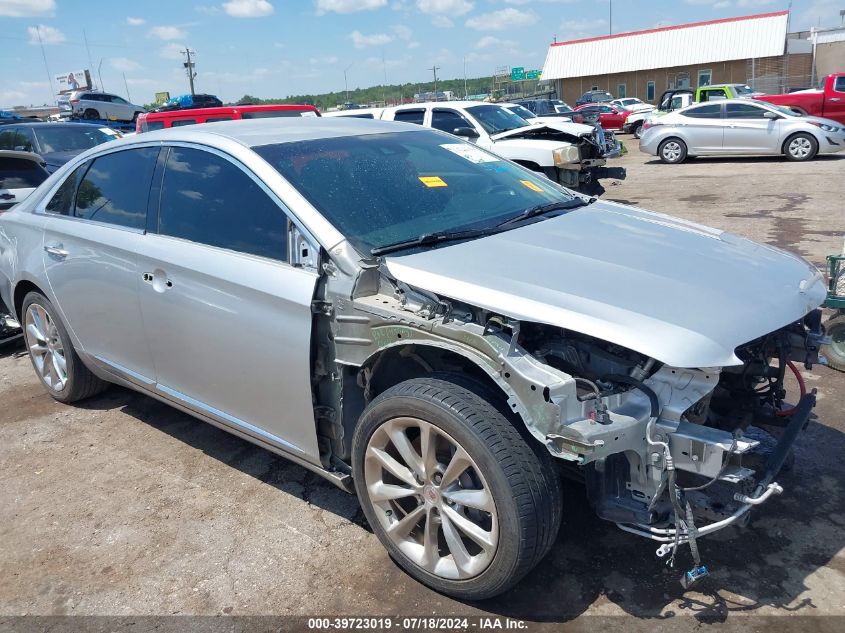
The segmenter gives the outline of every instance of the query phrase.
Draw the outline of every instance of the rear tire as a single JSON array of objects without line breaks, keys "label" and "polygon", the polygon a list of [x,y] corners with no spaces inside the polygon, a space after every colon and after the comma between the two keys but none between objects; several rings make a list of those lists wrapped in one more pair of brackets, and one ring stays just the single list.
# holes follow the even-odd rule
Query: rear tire
[{"label": "rear tire", "polygon": [[830,344],[822,346],[821,351],[828,361],[828,366],[839,371],[845,372],[845,313],[841,313],[829,319],[824,325],[825,332],[832,340]]},{"label": "rear tire", "polygon": [[98,111],[91,108],[87,108],[83,114],[83,118],[87,120],[97,120],[101,118]]},{"label": "rear tire", "polygon": [[636,139],[640,139],[642,135],[642,122],[637,122],[634,126],[632,130],[632,134]]},{"label": "rear tire", "polygon": [[[366,408],[355,431],[352,449],[355,487],[367,520],[390,555],[407,573],[433,589],[460,599],[476,600],[496,596],[513,586],[540,561],[556,538],[561,516],[561,495],[549,454],[534,450],[490,400],[467,388],[446,380],[431,377],[407,380],[383,392]],[[424,451],[424,446],[434,446],[431,452]]]},{"label": "rear tire", "polygon": [[658,149],[658,155],[663,162],[669,164],[678,164],[683,162],[687,156],[687,145],[680,139],[672,137],[661,142]]},{"label": "rear tire", "polygon": [[109,384],[98,378],[82,363],[64,326],[58,317],[57,312],[48,299],[38,292],[29,292],[24,299],[21,312],[24,337],[30,358],[39,380],[53,398],[64,403],[70,403],[90,397],[103,391]]},{"label": "rear tire", "polygon": [[810,134],[802,132],[789,137],[784,144],[783,149],[784,154],[788,160],[799,162],[812,160],[818,152],[818,141]]}]

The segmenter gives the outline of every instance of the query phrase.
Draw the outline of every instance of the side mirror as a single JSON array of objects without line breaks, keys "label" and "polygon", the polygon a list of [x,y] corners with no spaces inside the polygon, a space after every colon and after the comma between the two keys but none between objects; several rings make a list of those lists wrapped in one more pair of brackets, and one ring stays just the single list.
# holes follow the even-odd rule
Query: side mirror
[{"label": "side mirror", "polygon": [[452,133],[453,135],[465,138],[478,138],[479,134],[476,130],[470,127],[459,127],[454,129]]},{"label": "side mirror", "polygon": [[765,111],[763,115],[763,118],[771,120],[776,120],[780,118],[776,113],[769,111]]}]

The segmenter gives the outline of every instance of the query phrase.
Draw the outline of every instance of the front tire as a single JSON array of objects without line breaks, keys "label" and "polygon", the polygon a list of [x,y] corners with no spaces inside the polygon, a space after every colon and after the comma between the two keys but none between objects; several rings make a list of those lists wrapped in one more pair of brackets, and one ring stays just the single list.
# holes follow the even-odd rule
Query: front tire
[{"label": "front tire", "polygon": [[376,535],[392,557],[407,573],[435,590],[460,599],[476,600],[495,596],[509,589],[534,567],[550,548],[558,531],[561,513],[561,496],[553,464],[548,453],[534,450],[495,406],[470,389],[445,380],[420,377],[398,384],[378,396],[364,411],[354,434],[352,451],[355,487],[365,514]]},{"label": "front tire", "polygon": [[683,162],[687,156],[687,146],[681,139],[675,138],[670,138],[665,140],[659,145],[658,154],[663,162],[669,164],[678,164]]},{"label": "front tire", "polygon": [[826,335],[830,337],[831,343],[822,346],[821,351],[826,358],[830,367],[839,371],[845,372],[845,313],[841,313],[829,319],[824,325]]},{"label": "front tire", "polygon": [[805,133],[799,133],[790,137],[784,144],[784,153],[787,159],[793,161],[800,162],[812,160],[818,152],[818,142],[811,134]]},{"label": "front tire", "polygon": [[98,111],[94,109],[89,108],[84,111],[83,118],[87,120],[97,120],[101,118]]},{"label": "front tire", "polygon": [[30,292],[24,299],[22,306],[24,336],[31,361],[38,377],[42,384],[53,398],[60,402],[71,403],[94,395],[104,390],[108,384],[98,378],[82,363],[64,326],[59,319],[56,311],[49,300],[38,292]]}]

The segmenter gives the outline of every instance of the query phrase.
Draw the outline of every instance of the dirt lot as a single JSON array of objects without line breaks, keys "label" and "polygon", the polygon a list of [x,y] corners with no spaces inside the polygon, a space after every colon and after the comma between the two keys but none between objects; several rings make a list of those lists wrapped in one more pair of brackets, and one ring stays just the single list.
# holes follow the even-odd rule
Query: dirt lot
[{"label": "dirt lot", "polygon": [[[117,387],[77,408],[56,404],[41,388],[21,348],[0,351],[0,616],[23,615],[276,614],[375,615],[490,614],[525,619],[533,630],[558,627],[559,621],[589,624],[584,615],[626,616],[613,624],[634,628],[693,627],[703,618],[750,624],[754,616],[812,616],[815,629],[830,615],[845,616],[845,419],[845,375],[821,367],[805,373],[809,385],[819,390],[817,416],[797,448],[797,468],[779,478],[786,491],[758,511],[749,529],[725,531],[702,542],[703,553],[714,574],[700,587],[685,593],[678,582],[679,572],[669,570],[654,555],[655,546],[592,517],[582,491],[567,485],[565,519],[553,552],[527,579],[505,596],[483,603],[459,603],[429,591],[399,571],[367,528],[355,498],[282,459],[143,396]],[[606,198],[684,217],[798,252],[820,266],[826,254],[841,251],[845,227],[845,156],[823,158],[806,165],[774,159],[701,159],[670,167],[639,153],[629,136],[632,152],[618,162],[629,168],[627,181],[608,187]],[[796,620],[768,620],[777,629]],[[6,628],[21,626],[7,619]]]}]

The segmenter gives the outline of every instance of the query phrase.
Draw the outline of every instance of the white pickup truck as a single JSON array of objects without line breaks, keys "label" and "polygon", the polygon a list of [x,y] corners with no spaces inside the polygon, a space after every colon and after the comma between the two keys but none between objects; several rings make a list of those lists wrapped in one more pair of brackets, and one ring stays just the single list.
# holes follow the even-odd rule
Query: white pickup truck
[{"label": "white pickup truck", "polygon": [[412,104],[386,108],[358,109],[324,113],[324,116],[347,116],[407,122],[441,130],[467,139],[510,160],[543,174],[562,185],[593,195],[601,194],[604,190],[598,180],[605,178],[624,179],[626,175],[624,167],[605,167],[609,150],[596,127],[564,121],[556,122],[531,123],[502,105],[467,101]]}]

